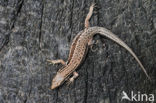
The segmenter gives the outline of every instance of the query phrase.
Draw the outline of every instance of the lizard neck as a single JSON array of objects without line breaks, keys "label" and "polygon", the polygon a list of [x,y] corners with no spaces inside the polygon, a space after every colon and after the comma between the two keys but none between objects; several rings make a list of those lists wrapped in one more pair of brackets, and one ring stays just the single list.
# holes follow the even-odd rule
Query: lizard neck
[{"label": "lizard neck", "polygon": [[62,69],[57,73],[59,73],[65,78],[67,78],[70,74],[71,76],[72,72],[74,72],[78,65],[75,63],[71,63],[71,62]]}]

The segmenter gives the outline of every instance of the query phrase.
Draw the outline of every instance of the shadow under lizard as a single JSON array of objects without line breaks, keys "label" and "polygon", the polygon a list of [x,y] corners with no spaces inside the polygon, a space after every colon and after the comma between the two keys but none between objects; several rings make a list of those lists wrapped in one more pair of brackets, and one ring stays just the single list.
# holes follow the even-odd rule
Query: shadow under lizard
[{"label": "shadow under lizard", "polygon": [[[94,35],[98,34],[106,37],[112,40],[118,44],[126,49],[136,60],[148,78],[150,80],[151,80],[146,71],[144,67],[136,55],[123,41],[110,31],[105,28],[96,26],[94,27],[89,27],[89,21],[93,13],[93,10],[95,6],[95,4],[92,4],[85,20],[85,29],[79,32],[75,38],[74,39],[71,46],[69,56],[67,62],[65,62],[61,59],[57,60],[46,60],[49,62],[53,64],[59,63],[63,64],[63,66],[56,74],[52,81],[51,89],[54,89],[58,87],[64,83],[66,81],[68,81],[68,85],[69,84],[74,81],[74,79],[78,77],[78,73],[75,71],[82,62],[86,55],[88,50],[89,45],[90,46]],[[73,75],[71,78],[70,76],[73,74]]]}]

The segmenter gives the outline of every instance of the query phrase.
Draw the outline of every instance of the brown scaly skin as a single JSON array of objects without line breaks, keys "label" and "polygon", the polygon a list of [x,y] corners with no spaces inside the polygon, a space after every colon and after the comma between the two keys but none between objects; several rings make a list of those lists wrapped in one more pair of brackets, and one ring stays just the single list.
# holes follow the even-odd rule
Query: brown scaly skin
[{"label": "brown scaly skin", "polygon": [[[78,77],[78,75],[75,71],[82,62],[83,61],[88,50],[88,46],[90,45],[90,42],[95,34],[97,34],[97,33],[108,38],[112,40],[123,47],[128,51],[130,52],[130,53],[136,60],[141,67],[144,72],[149,79],[151,79],[150,78],[147,73],[145,69],[140,61],[132,50],[119,38],[114,34],[108,30],[102,27],[89,27],[89,20],[91,17],[93,11],[94,5],[93,3],[90,8],[90,10],[86,18],[85,23],[85,30],[82,31],[78,33],[78,34],[74,39],[72,43],[70,51],[68,60],[66,64],[65,63],[63,60],[47,60],[50,62],[55,64],[56,63],[61,63],[65,66],[58,71],[56,75],[53,79],[51,89],[55,89],[56,88],[62,84],[66,81],[68,81],[69,84],[74,81],[74,79]],[[70,78],[70,77],[73,73],[73,77]]]}]

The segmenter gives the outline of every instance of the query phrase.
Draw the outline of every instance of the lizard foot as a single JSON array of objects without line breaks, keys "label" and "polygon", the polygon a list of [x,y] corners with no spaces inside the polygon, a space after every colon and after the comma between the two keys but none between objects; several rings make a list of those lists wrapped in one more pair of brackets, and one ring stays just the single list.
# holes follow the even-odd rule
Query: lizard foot
[{"label": "lizard foot", "polygon": [[91,43],[90,46],[92,52],[96,52],[97,48],[95,49],[93,49],[93,46],[99,43],[99,41],[97,39],[96,43]]},{"label": "lizard foot", "polygon": [[74,82],[74,78],[70,78],[66,83],[68,87],[71,83],[73,83]]}]

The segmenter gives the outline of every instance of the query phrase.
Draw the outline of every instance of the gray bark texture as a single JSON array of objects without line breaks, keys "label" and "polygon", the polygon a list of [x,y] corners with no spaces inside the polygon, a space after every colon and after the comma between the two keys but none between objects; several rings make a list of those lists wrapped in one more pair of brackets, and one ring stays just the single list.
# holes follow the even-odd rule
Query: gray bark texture
[{"label": "gray bark texture", "polygon": [[[50,88],[52,79],[62,64],[50,65],[46,62],[46,59],[60,59],[67,60],[70,47],[73,39],[79,31],[84,30],[84,21],[92,1],[88,0],[0,0],[0,103],[135,103],[127,100],[121,101],[122,93],[124,91],[130,96],[132,91],[137,94],[145,94],[156,94],[156,19],[156,0],[95,0],[97,7],[93,16],[90,22],[90,26],[99,26],[104,27],[110,30],[124,41],[136,54],[143,64],[151,78],[152,82],[148,80],[136,61],[125,49],[108,39],[97,35],[94,40],[99,42],[92,47],[97,51],[89,51],[84,62],[77,70],[79,76],[69,87],[65,84],[56,89],[52,90]],[[141,103],[148,103],[150,102],[145,100]]]}]

